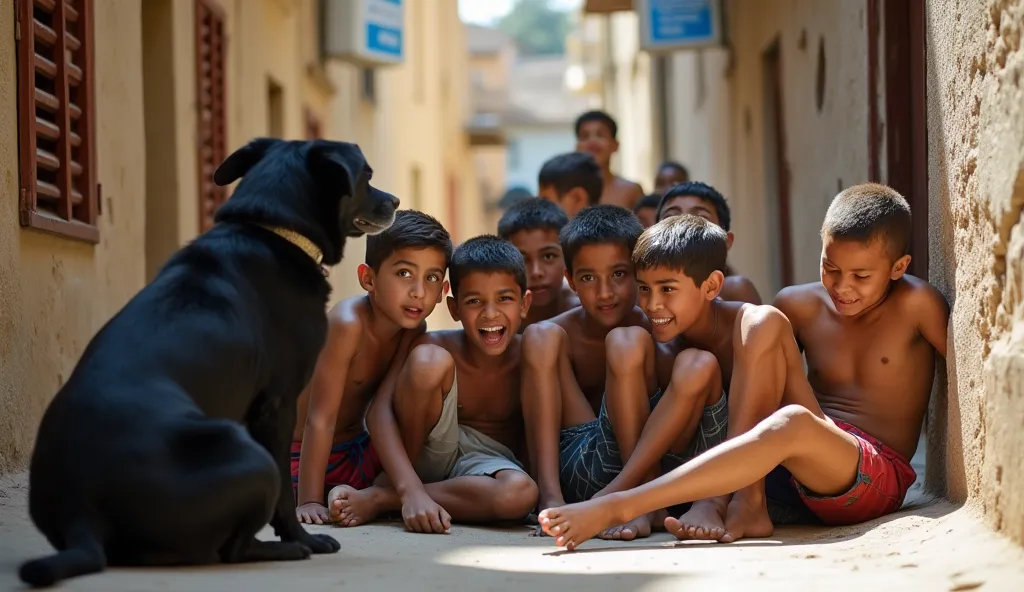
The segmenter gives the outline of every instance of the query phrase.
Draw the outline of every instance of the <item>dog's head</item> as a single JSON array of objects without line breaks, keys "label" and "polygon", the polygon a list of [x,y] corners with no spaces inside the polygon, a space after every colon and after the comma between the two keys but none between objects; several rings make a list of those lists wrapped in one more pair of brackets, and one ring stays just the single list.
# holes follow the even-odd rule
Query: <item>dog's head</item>
[{"label": "dog's head", "polygon": [[216,222],[246,222],[286,228],[305,236],[322,250],[325,264],[334,265],[341,261],[345,238],[378,233],[391,226],[399,201],[396,197],[370,186],[372,171],[358,146],[350,143],[323,140],[307,141],[286,141],[270,138],[257,138],[228,156],[212,176],[217,184],[223,186],[242,178],[232,197],[217,211]]}]

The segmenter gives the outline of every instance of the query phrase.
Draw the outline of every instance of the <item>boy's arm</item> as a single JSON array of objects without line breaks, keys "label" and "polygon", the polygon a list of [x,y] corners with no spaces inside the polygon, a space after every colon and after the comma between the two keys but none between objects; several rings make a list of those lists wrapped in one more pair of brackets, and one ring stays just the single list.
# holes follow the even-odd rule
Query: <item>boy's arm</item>
[{"label": "boy's arm", "polygon": [[338,414],[342,401],[348,370],[362,336],[362,322],[355,313],[346,319],[344,314],[332,312],[328,317],[328,331],[325,344],[318,357],[313,376],[309,386],[310,395],[300,455],[298,492],[297,501],[299,506],[309,503],[323,504],[324,481]]},{"label": "boy's arm", "polygon": [[933,286],[927,284],[914,291],[911,301],[911,308],[919,314],[918,327],[921,334],[944,359],[947,351],[947,335],[949,315],[949,306],[943,295]]},{"label": "boy's arm", "polygon": [[805,295],[803,286],[790,286],[779,291],[772,303],[773,306],[781,312],[788,318],[793,329],[794,337],[801,352],[805,349],[800,340],[800,322],[803,317],[802,313],[809,305],[808,303],[814,295]]}]

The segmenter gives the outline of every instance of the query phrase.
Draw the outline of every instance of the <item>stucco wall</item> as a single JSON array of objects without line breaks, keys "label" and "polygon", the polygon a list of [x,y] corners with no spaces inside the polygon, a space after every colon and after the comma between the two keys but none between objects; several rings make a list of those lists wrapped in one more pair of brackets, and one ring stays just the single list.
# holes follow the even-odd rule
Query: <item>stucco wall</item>
[{"label": "stucco wall", "polygon": [[[81,352],[98,328],[144,284],[144,229],[145,157],[142,94],[141,0],[106,0],[95,3],[96,146],[98,157],[98,180],[103,186],[103,212],[99,219],[101,243],[94,246],[21,228],[18,223],[18,152],[15,49],[13,34],[0,37],[0,207],[0,473],[21,468],[27,464],[40,417],[49,400],[68,377]],[[14,31],[12,0],[0,0],[0,31]]]},{"label": "stucco wall", "polygon": [[930,486],[943,490],[954,499],[979,503],[991,525],[1024,543],[1024,388],[1024,226],[1020,222],[1024,201],[1024,54],[1020,47],[1024,18],[1024,3],[1020,0],[990,0],[974,2],[931,0],[927,3],[928,104],[930,215],[930,278],[952,300],[951,345],[947,359],[948,389],[933,399],[929,464],[946,469],[929,473]]}]

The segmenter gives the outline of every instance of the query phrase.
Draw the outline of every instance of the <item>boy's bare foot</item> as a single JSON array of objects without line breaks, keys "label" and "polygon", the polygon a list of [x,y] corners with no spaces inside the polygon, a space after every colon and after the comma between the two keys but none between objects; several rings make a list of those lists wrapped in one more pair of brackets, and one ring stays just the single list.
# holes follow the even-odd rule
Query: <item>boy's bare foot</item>
[{"label": "boy's bare foot", "polygon": [[362,490],[357,490],[347,485],[340,485],[332,489],[328,495],[328,506],[330,510],[331,520],[340,526],[347,527],[359,526],[375,519],[380,512],[376,487],[372,486]]},{"label": "boy's bare foot", "polygon": [[607,540],[618,540],[629,541],[650,536],[652,528],[651,521],[649,515],[645,514],[630,521],[622,525],[615,526],[604,531],[597,535],[599,538]]},{"label": "boy's bare foot", "polygon": [[539,521],[539,514],[544,510],[552,508],[557,508],[566,505],[564,499],[560,498],[553,498],[549,500],[541,500],[538,505],[538,510],[537,521],[538,525],[529,536],[540,537],[548,536],[544,531]]},{"label": "boy's bare foot", "polygon": [[772,536],[775,527],[768,515],[765,498],[756,503],[751,503],[737,494],[730,502],[726,511],[725,532],[721,538],[721,542],[733,542],[742,538],[762,538]]},{"label": "boy's bare foot", "polygon": [[681,540],[693,539],[702,540],[721,540],[726,532],[724,516],[726,509],[725,499],[717,498],[695,501],[690,509],[678,519],[671,517],[665,518],[664,523],[666,530]]},{"label": "boy's bare foot", "polygon": [[592,538],[600,532],[616,524],[617,522],[613,496],[606,496],[557,508],[550,508],[541,512],[538,519],[545,534],[555,537],[556,546],[565,547],[571,551],[587,540]]}]

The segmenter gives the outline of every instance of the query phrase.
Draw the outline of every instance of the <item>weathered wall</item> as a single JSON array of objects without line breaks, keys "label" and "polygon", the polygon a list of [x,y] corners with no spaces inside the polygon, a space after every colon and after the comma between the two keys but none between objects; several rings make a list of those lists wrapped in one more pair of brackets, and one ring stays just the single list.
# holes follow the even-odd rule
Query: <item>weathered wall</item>
[{"label": "weathered wall", "polygon": [[[99,219],[100,243],[95,246],[22,228],[18,224],[18,153],[15,42],[12,34],[0,36],[0,198],[0,473],[21,468],[27,464],[39,419],[52,396],[69,375],[80,354],[97,329],[144,284],[144,229],[145,157],[142,92],[141,0],[107,0],[95,3],[96,148],[98,155],[98,180],[103,186],[103,211]],[[0,0],[0,31],[13,32],[13,0]]]},{"label": "weathered wall", "polygon": [[1024,23],[1024,0],[990,0],[970,2],[931,0],[927,3],[928,102],[930,214],[930,278],[952,300],[951,345],[947,359],[948,387],[933,402],[928,466],[945,468],[929,474],[929,484],[955,499],[977,501],[992,526],[1024,543],[1024,355],[1024,226],[1020,222],[1024,201],[1024,53],[1020,49]]},{"label": "weathered wall", "polygon": [[[818,281],[820,244],[818,233],[827,207],[839,188],[864,181],[868,172],[865,3],[835,0],[765,0],[750,2],[732,0],[727,3],[729,50],[721,49],[678,53],[672,58],[669,79],[673,99],[667,125],[671,125],[669,155],[691,167],[691,177],[717,186],[731,202],[735,240],[729,262],[755,283],[763,298],[770,300],[780,287],[779,248],[774,190],[767,132],[764,54],[777,40],[780,54],[785,148],[784,156],[789,167],[794,280],[798,283]],[[820,110],[816,95],[819,43],[824,44],[824,93]]]}]

